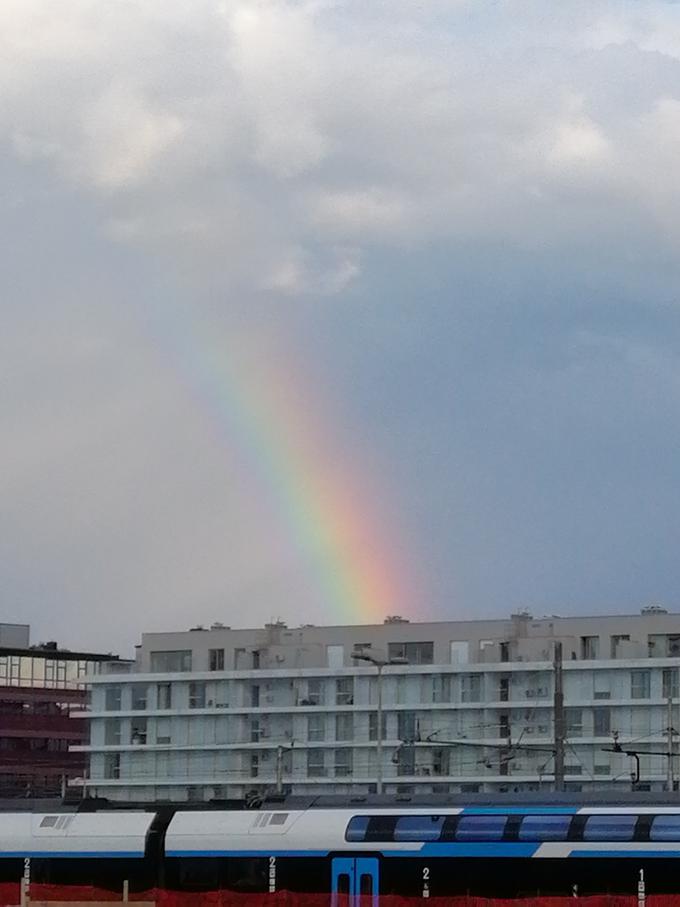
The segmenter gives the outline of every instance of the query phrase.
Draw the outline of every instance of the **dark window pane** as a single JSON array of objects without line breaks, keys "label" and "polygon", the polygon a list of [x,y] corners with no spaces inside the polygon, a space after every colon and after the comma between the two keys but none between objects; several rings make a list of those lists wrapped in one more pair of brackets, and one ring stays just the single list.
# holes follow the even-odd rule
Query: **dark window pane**
[{"label": "dark window pane", "polygon": [[439,839],[441,831],[443,825],[444,817],[434,816],[419,816],[413,815],[399,817],[396,824],[394,835],[394,841],[433,841]]},{"label": "dark window pane", "polygon": [[637,815],[595,815],[589,817],[586,822],[583,838],[586,841],[632,841]]},{"label": "dark window pane", "polygon": [[350,821],[346,829],[345,840],[349,842],[361,842],[365,840],[365,837],[369,819],[365,816],[355,816]]},{"label": "dark window pane", "polygon": [[557,815],[538,815],[523,817],[518,836],[520,841],[566,841],[572,818],[568,815],[563,816]]},{"label": "dark window pane", "polygon": [[470,816],[461,816],[456,831],[456,841],[496,841],[502,839],[507,819],[505,815],[472,815]]},{"label": "dark window pane", "polygon": [[350,890],[350,878],[347,873],[343,873],[338,875],[337,882],[337,890],[339,894],[348,895]]},{"label": "dark window pane", "polygon": [[360,895],[372,895],[373,891],[373,879],[372,875],[366,873],[362,873],[360,879]]},{"label": "dark window pane", "polygon": [[676,815],[661,815],[654,818],[650,829],[649,838],[652,841],[680,841],[680,816]]}]

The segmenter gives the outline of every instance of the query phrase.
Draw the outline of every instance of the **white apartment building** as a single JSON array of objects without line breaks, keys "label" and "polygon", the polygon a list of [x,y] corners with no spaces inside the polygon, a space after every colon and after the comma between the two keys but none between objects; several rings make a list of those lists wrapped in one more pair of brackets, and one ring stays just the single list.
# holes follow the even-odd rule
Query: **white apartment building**
[{"label": "white apartment building", "polygon": [[[670,698],[675,727],[680,729],[680,616],[652,606],[633,616],[534,618],[524,612],[503,620],[413,623],[389,617],[383,625],[290,628],[280,621],[258,629],[231,629],[220,624],[183,632],[144,634],[130,673],[102,673],[92,678],[91,710],[81,715],[90,725],[90,745],[74,748],[89,753],[87,793],[113,799],[146,801],[227,798],[282,788],[299,794],[372,792],[381,773],[387,793],[418,793],[534,790],[552,785],[554,770],[554,642],[562,642],[565,713],[565,788],[575,790],[614,785],[630,790],[634,759],[622,752],[610,752],[616,738],[624,750],[667,752]],[[667,779],[668,757],[640,756],[640,789],[663,789]],[[378,669],[373,663],[351,659],[357,646],[379,663],[394,658],[408,662],[382,668],[382,734],[378,728]],[[381,772],[377,760],[382,748]]]}]

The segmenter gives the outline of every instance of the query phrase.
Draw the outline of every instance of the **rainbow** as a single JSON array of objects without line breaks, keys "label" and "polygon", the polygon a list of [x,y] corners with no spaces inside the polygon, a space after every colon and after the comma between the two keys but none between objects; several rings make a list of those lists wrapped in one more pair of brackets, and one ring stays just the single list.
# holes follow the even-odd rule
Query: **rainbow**
[{"label": "rainbow", "polygon": [[196,335],[196,324],[183,323],[174,336],[173,349],[181,357],[180,370],[202,404],[216,417],[223,443],[238,451],[242,468],[258,489],[257,505],[276,519],[296,552],[302,555],[311,575],[306,579],[322,609],[323,619],[343,623],[381,623],[388,614],[408,615],[414,606],[411,577],[404,568],[403,548],[395,544],[385,519],[379,520],[377,502],[383,493],[376,478],[369,479],[355,467],[349,470],[332,439],[331,420],[320,417],[327,409],[313,392],[319,381],[294,374],[302,358],[289,350],[281,352],[285,345],[280,336],[273,342],[244,343],[241,337],[237,352],[211,337]]}]

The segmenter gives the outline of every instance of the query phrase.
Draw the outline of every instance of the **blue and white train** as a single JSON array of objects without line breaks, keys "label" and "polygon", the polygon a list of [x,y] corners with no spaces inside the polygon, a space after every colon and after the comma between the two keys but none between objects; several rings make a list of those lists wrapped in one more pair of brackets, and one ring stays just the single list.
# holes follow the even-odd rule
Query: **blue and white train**
[{"label": "blue and white train", "polygon": [[571,801],[568,795],[531,802],[499,797],[456,802],[452,797],[417,802],[380,798],[270,802],[256,809],[154,806],[125,809],[85,802],[79,810],[44,812],[0,812],[0,881],[15,881],[27,872],[33,882],[92,885],[120,891],[126,879],[132,892],[157,887],[196,891],[224,889],[264,893],[282,890],[370,897],[374,907],[382,893],[424,897],[463,894],[503,897],[542,894],[636,893],[641,870],[649,893],[680,893],[680,799],[669,793],[663,803],[635,797],[606,802],[593,797],[587,805]]}]

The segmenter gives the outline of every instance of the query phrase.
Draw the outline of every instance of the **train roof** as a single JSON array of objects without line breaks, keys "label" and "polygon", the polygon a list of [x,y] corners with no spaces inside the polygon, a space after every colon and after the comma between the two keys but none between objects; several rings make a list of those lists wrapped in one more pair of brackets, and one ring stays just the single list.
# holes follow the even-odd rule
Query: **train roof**
[{"label": "train roof", "polygon": [[181,802],[156,802],[118,801],[101,798],[87,798],[79,800],[35,800],[19,798],[0,801],[0,813],[16,812],[52,813],[114,811],[173,812],[182,811],[295,810],[369,809],[420,808],[429,810],[445,807],[546,807],[619,806],[626,807],[663,805],[680,808],[680,791],[637,792],[602,789],[585,793],[544,791],[484,794],[477,793],[435,794],[358,795],[288,796],[252,796],[246,799]]}]

